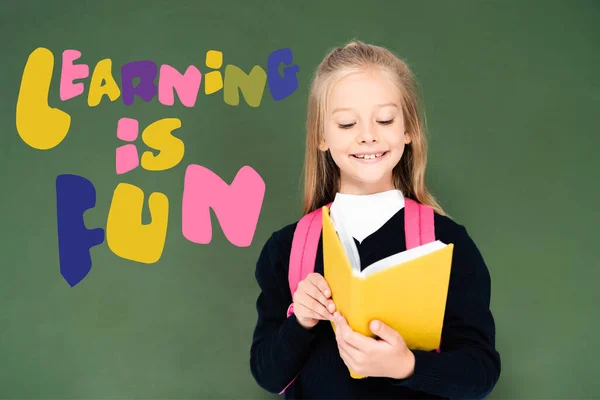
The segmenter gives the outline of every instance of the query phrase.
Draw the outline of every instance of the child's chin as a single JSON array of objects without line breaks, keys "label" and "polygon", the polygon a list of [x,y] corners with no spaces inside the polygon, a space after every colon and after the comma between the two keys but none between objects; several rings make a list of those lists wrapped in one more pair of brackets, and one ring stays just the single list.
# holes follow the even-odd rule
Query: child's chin
[{"label": "child's chin", "polygon": [[367,185],[377,185],[381,183],[386,175],[387,174],[367,174],[359,176],[359,181]]}]

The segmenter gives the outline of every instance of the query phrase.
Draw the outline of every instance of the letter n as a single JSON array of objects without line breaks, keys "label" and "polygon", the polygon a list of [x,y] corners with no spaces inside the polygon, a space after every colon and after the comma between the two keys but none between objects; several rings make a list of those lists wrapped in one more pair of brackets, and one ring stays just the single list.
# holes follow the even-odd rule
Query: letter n
[{"label": "letter n", "polygon": [[230,186],[208,168],[197,165],[191,165],[186,169],[182,207],[182,229],[184,237],[194,243],[209,244],[212,238],[212,230],[210,212],[210,207],[214,210],[225,235],[232,244],[239,247],[246,247],[250,245],[256,229],[266,187],[264,181],[256,171],[249,166],[241,167]]}]

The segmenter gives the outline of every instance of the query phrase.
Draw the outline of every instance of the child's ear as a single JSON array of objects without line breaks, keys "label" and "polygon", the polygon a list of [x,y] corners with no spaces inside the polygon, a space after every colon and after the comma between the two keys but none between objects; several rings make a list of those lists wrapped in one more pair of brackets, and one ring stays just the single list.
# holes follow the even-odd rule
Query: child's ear
[{"label": "child's ear", "polygon": [[409,133],[407,131],[405,134],[405,144],[410,144],[411,142],[411,138]]},{"label": "child's ear", "polygon": [[328,148],[327,144],[324,139],[321,139],[318,146],[319,150],[323,151],[324,152],[328,150]]}]

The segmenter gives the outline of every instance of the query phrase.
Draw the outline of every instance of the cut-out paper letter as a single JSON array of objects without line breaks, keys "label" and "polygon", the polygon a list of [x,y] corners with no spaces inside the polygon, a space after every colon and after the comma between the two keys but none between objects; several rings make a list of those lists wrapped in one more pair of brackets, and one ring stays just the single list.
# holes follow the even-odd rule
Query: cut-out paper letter
[{"label": "cut-out paper letter", "polygon": [[74,65],[73,62],[81,57],[81,52],[76,50],[66,50],[63,52],[60,87],[60,100],[65,101],[78,96],[82,94],[84,90],[84,84],[81,82],[77,83],[73,83],[74,80],[87,78],[89,75],[89,66],[85,64]]},{"label": "cut-out paper letter", "polygon": [[89,86],[88,99],[88,106],[93,107],[99,105],[103,96],[108,94],[110,101],[115,101],[120,95],[120,90],[112,74],[112,63],[111,59],[105,59],[98,62],[95,66]]},{"label": "cut-out paper letter", "polygon": [[[205,94],[209,95],[215,93],[223,88],[223,79],[221,71],[212,71],[205,74]],[[222,52],[215,50],[209,50],[206,54],[206,67],[217,70],[222,67],[223,61],[223,56]]]},{"label": "cut-out paper letter", "polygon": [[[140,162],[136,144],[129,144],[121,146],[116,149],[116,174],[124,174],[138,167]],[[119,119],[117,126],[117,137],[121,140],[129,142],[133,142],[137,139],[139,130],[139,122],[135,119],[123,117],[124,118]]]},{"label": "cut-out paper letter", "polygon": [[190,65],[183,75],[174,68],[168,65],[162,65],[160,71],[158,97],[160,103],[167,106],[174,106],[174,92],[176,91],[182,104],[187,107],[193,107],[196,101],[201,81],[202,74],[195,66]]},{"label": "cut-out paper letter", "polygon": [[[298,87],[298,83],[297,74],[299,70],[299,66],[297,65],[289,66],[293,62],[292,50],[288,48],[277,50],[271,53],[268,58],[268,86],[274,100],[279,101],[291,95]],[[283,78],[279,73],[279,66],[282,63],[288,66],[283,68]]]},{"label": "cut-out paper letter", "polygon": [[267,75],[263,68],[257,65],[252,68],[250,74],[246,74],[243,70],[236,66],[232,65],[227,65],[225,72],[224,102],[235,107],[239,104],[239,90],[240,88],[248,105],[252,107],[259,107],[263,94],[266,83]]},{"label": "cut-out paper letter", "polygon": [[56,182],[57,225],[60,273],[72,288],[86,277],[91,270],[92,264],[90,249],[95,246],[102,244],[104,240],[104,228],[86,229],[84,221],[84,212],[95,207],[96,199],[96,192],[93,183],[81,176],[66,174],[57,176]]},{"label": "cut-out paper letter", "polygon": [[192,164],[187,169],[185,174],[184,189],[182,204],[182,229],[184,237],[194,243],[209,244],[212,238],[212,230],[210,214],[211,207],[214,211],[225,235],[232,244],[239,247],[245,247],[250,245],[257,225],[266,187],[264,181],[256,171],[248,166],[241,167],[230,186],[217,175],[207,168]]},{"label": "cut-out paper letter", "polygon": [[126,173],[138,167],[139,165],[139,158],[137,150],[135,144],[130,144],[121,146],[116,149],[116,172],[118,175]]},{"label": "cut-out paper letter", "polygon": [[144,203],[144,192],[136,186],[121,182],[115,189],[109,211],[106,230],[107,243],[111,251],[119,257],[133,261],[150,264],[158,261],[162,254],[165,244],[168,222],[168,197],[162,193],[154,192],[149,197],[148,202],[151,218],[151,223],[142,225],[142,211]]},{"label": "cut-out paper letter", "polygon": [[135,119],[123,117],[124,118],[120,118],[117,124],[117,137],[121,140],[129,142],[133,142],[137,139],[139,131],[139,121]]},{"label": "cut-out paper letter", "polygon": [[18,96],[16,110],[16,126],[18,134],[25,143],[31,147],[40,150],[46,150],[54,148],[64,140],[70,128],[71,117],[63,111],[56,108],[49,107],[48,98],[54,63],[54,56],[48,49],[39,47],[30,54],[23,72],[20,89]]},{"label": "cut-out paper letter", "polygon": [[166,118],[155,122],[145,128],[142,134],[142,141],[149,147],[160,151],[156,157],[151,151],[147,151],[142,154],[141,161],[141,165],[143,169],[154,171],[166,170],[175,167],[183,159],[185,146],[182,140],[172,135],[172,131],[181,127],[181,121],[177,118]]},{"label": "cut-out paper letter", "polygon": [[[128,63],[123,65],[121,69],[122,81],[122,94],[124,105],[132,105],[136,94],[145,101],[148,102],[156,95],[158,89],[154,81],[157,75],[158,71],[156,64],[152,61],[148,60],[142,60]],[[133,80],[138,77],[140,80],[134,88]]]}]

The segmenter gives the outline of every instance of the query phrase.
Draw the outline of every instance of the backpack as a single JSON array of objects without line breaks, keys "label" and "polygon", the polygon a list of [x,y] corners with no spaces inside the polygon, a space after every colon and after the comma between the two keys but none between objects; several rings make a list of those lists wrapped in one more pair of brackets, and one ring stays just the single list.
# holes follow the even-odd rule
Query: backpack
[{"label": "backpack", "polygon": [[[314,271],[316,256],[322,228],[322,208],[320,207],[304,216],[299,220],[294,232],[289,263],[289,270],[288,277],[290,292],[293,296],[299,283]],[[405,233],[407,250],[435,241],[434,216],[434,210],[429,206],[417,202],[411,199],[405,198]],[[287,309],[287,318],[293,314],[293,302]],[[297,376],[279,393],[283,393],[295,380]],[[330,207],[332,203],[328,203],[326,207]],[[439,348],[435,351],[440,352]]]}]

